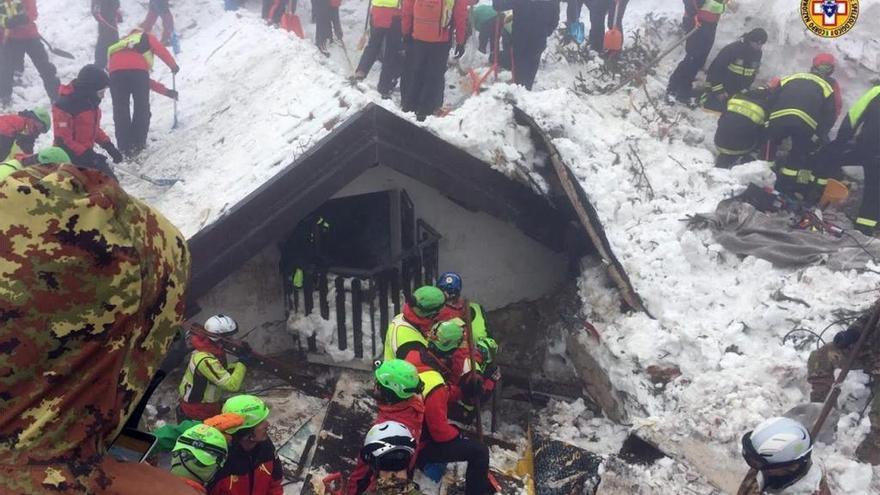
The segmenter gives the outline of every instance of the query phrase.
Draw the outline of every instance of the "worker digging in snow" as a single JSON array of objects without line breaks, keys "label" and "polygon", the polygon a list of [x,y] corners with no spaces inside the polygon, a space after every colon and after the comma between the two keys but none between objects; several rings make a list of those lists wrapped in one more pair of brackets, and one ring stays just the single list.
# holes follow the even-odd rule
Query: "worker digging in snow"
[{"label": "worker digging in snow", "polygon": [[208,485],[208,495],[283,495],[282,481],[283,477],[282,465],[276,454],[275,447],[268,435],[270,410],[260,398],[252,395],[239,395],[230,398],[223,404],[222,414],[234,413],[244,418],[241,425],[225,429],[226,433],[232,436],[226,461]]},{"label": "worker digging in snow", "polygon": [[402,70],[403,60],[403,44],[401,30],[401,15],[400,0],[371,0],[370,9],[370,30],[369,39],[359,62],[354,76],[354,80],[363,80],[367,76],[376,60],[381,57],[382,67],[378,84],[377,90],[383,99],[388,99],[398,82]]},{"label": "worker digging in snow", "polygon": [[367,495],[422,495],[417,486],[410,478],[409,470],[416,451],[416,440],[406,425],[393,421],[388,421],[374,425],[367,433],[361,453],[361,459],[368,463],[376,477],[375,488],[368,492]]},{"label": "worker digging in snow", "polygon": [[83,67],[71,84],[61,86],[58,99],[52,109],[53,128],[55,145],[65,150],[70,157],[74,165],[95,169],[116,180],[116,176],[107,163],[106,157],[95,152],[93,148],[96,143],[109,153],[115,163],[122,162],[123,156],[101,128],[101,111],[99,105],[109,84],[109,77],[102,68],[91,64]]},{"label": "worker digging in snow", "polygon": [[[823,53],[814,57],[811,72],[799,73],[783,78],[780,83],[780,89],[770,110],[767,126],[767,143],[763,159],[776,162],[777,177],[775,189],[786,194],[800,194],[807,202],[814,202],[818,200],[827,182],[827,176],[817,176],[818,169],[813,156],[820,146],[828,142],[828,133],[833,126],[839,112],[835,87],[836,83],[831,77],[835,64],[832,54]],[[786,160],[777,160],[777,151],[782,142],[790,140],[790,150]]]},{"label": "worker digging in snow", "polygon": [[13,158],[0,162],[0,180],[19,170],[29,166],[41,164],[70,163],[69,156],[61,148],[55,147],[48,147],[35,154],[26,155],[20,153],[17,158]]},{"label": "worker digging in snow", "polygon": [[401,82],[401,109],[405,112],[414,112],[420,122],[440,109],[443,104],[445,88],[445,76],[452,34],[454,31],[455,43],[454,55],[457,60],[464,55],[467,32],[468,0],[403,0],[402,21],[402,31],[404,40],[405,56]]},{"label": "worker digging in snow", "polygon": [[700,104],[705,109],[718,112],[723,110],[728,99],[733,96],[750,88],[755,79],[760,67],[762,56],[762,48],[768,38],[766,31],[761,28],[755,28],[744,35],[738,40],[722,48],[709,67],[706,79],[709,86],[700,98]]},{"label": "worker digging in snow", "polygon": [[34,152],[35,141],[38,136],[49,131],[51,124],[51,119],[48,111],[43,108],[36,108],[32,110],[27,110],[14,114],[0,115],[0,161],[13,158],[20,153],[30,154]]},{"label": "worker digging in snow", "polygon": [[532,89],[540,63],[541,57],[546,47],[547,39],[555,30],[559,22],[560,7],[559,0],[493,0],[492,4],[496,11],[512,10],[514,19],[519,19],[523,21],[513,23],[512,32],[512,70],[515,83],[524,86],[528,91]]},{"label": "worker digging in snow", "polygon": [[494,492],[489,480],[489,450],[482,442],[463,437],[459,429],[450,424],[448,418],[448,404],[460,399],[457,389],[448,386],[443,377],[440,366],[432,356],[428,348],[434,319],[445,304],[445,296],[441,290],[432,286],[424,286],[413,292],[411,300],[405,304],[403,313],[395,317],[389,325],[386,335],[384,353],[386,360],[397,358],[406,360],[415,366],[424,385],[423,397],[425,402],[424,435],[425,445],[421,447],[417,462],[420,468],[436,463],[467,462],[466,483],[466,495],[483,495]]},{"label": "worker digging in snow", "polygon": [[720,115],[714,138],[714,143],[718,152],[715,165],[722,168],[729,168],[735,165],[756,160],[760,145],[764,142],[764,133],[769,108],[772,104],[779,87],[780,78],[773,78],[767,84],[754,89],[736,94],[727,99],[724,110]]},{"label": "worker digging in snow", "polygon": [[[488,62],[491,64],[495,62],[495,57],[498,56],[498,68],[511,70],[511,56],[510,52],[513,21],[512,11],[498,12],[489,4],[477,4],[470,8],[468,18],[470,32],[476,32],[478,37],[478,51],[482,53],[488,53]],[[498,38],[496,41],[496,33]]]},{"label": "worker digging in snow", "polygon": [[120,8],[120,0],[91,0],[91,12],[97,23],[98,31],[98,37],[96,42],[94,60],[95,65],[103,68],[107,66],[108,58],[108,48],[119,40],[119,23],[122,22],[122,16]]},{"label": "worker digging in snow", "polygon": [[[811,386],[810,401],[823,403],[830,392],[835,379],[835,370],[843,365],[862,332],[871,330],[865,328],[870,318],[870,312],[865,312],[847,329],[836,334],[833,341],[810,353],[807,365],[807,379]],[[880,332],[873,331],[856,357],[851,369],[860,369],[871,375],[872,402],[870,406],[869,417],[871,424],[870,432],[856,450],[856,457],[863,462],[880,466]]]},{"label": "worker digging in snow", "polygon": [[241,361],[234,363],[231,368],[227,369],[226,353],[223,347],[218,343],[218,339],[228,337],[237,333],[238,325],[231,317],[221,314],[210,317],[205,323],[204,328],[207,336],[192,334],[190,341],[194,349],[190,357],[186,369],[178,389],[179,393],[178,421],[186,419],[202,420],[221,413],[221,400],[222,392],[237,392],[243,383],[247,368]]},{"label": "worker digging in snow", "polygon": [[690,106],[694,106],[693,82],[697,74],[704,66],[714,44],[717,26],[721,16],[726,10],[726,0],[683,0],[685,11],[682,21],[682,31],[689,34],[694,30],[685,43],[685,57],[677,66],[670,77],[666,91],[668,100],[673,99]]},{"label": "worker digging in snow", "polygon": [[22,67],[25,54],[29,57],[41,78],[50,102],[54,102],[58,96],[60,82],[57,76],[56,67],[50,62],[48,54],[44,46],[36,23],[38,13],[36,0],[0,0],[0,27],[3,31],[3,35],[0,39],[0,106],[8,106],[11,102],[12,91],[14,83],[14,71]]},{"label": "worker digging in snow", "polygon": [[341,0],[311,0],[313,22],[315,23],[315,39],[316,45],[319,51],[326,56],[329,56],[328,43],[332,42],[334,37],[342,42],[343,36],[339,14],[339,8],[341,4]]},{"label": "worker digging in snow", "polygon": [[177,92],[151,79],[149,75],[156,55],[171,69],[172,74],[179,72],[179,66],[174,58],[155,36],[136,27],[133,32],[108,48],[109,61],[110,89],[113,106],[113,113],[117,145],[125,157],[133,157],[145,149],[151,116],[150,105],[150,94],[151,90],[175,100],[179,97]]},{"label": "worker digging in snow", "polygon": [[197,424],[184,431],[177,439],[171,454],[171,473],[179,477],[188,485],[201,494],[207,495],[206,487],[223,465],[228,455],[228,445],[227,440],[222,431],[207,424]]},{"label": "worker digging in snow", "polygon": [[758,472],[751,485],[741,487],[737,495],[759,495],[765,493],[796,495],[831,495],[824,469],[817,463],[812,460],[813,440],[807,428],[797,421],[784,417],[774,417],[766,420],[742,437],[742,455],[747,464]]},{"label": "worker digging in snow", "polygon": [[161,18],[162,22],[162,28],[161,43],[166,46],[171,45],[174,32],[174,19],[170,8],[170,4],[169,0],[149,0],[147,14],[144,20],[139,26],[145,32],[150,33],[158,19]]},{"label": "worker digging in snow", "polygon": [[[373,427],[389,422],[400,424],[416,439],[421,438],[425,407],[422,397],[423,386],[416,368],[413,364],[401,359],[392,359],[379,362],[374,372],[375,382],[374,396],[378,405],[378,413]],[[358,495],[374,489],[383,494],[387,493],[388,487],[377,486],[384,470],[379,468],[376,463],[376,454],[381,453],[374,450],[362,452],[355,469],[349,477],[345,495]],[[393,471],[404,470],[404,474],[413,468],[417,446],[415,440],[412,445],[413,451],[406,463]],[[409,478],[394,475],[392,479],[409,482]]]},{"label": "worker digging in snow", "polygon": [[864,185],[861,205],[855,221],[855,228],[868,235],[874,235],[880,220],[880,84],[876,84],[856,101],[845,116],[835,139],[828,147],[837,157],[833,162],[835,170],[847,159],[851,162],[846,164],[861,165],[864,171]]},{"label": "worker digging in snow", "polygon": [[629,0],[568,0],[566,14],[566,31],[570,33],[570,26],[580,22],[582,5],[586,5],[589,10],[590,26],[588,41],[589,48],[601,54],[605,51],[604,42],[606,22],[609,29],[615,25],[615,8],[617,9],[616,18],[618,28],[622,28],[622,20]]},{"label": "worker digging in snow", "polygon": [[0,293],[0,311],[5,317],[0,329],[0,493],[25,495],[101,493],[128,495],[192,495],[193,491],[177,477],[147,464],[115,461],[106,452],[138,405],[182,322],[191,259],[184,236],[157,211],[126,193],[115,181],[96,171],[65,164],[46,164],[18,170],[0,181],[0,244],[5,245],[0,267],[10,285]]}]

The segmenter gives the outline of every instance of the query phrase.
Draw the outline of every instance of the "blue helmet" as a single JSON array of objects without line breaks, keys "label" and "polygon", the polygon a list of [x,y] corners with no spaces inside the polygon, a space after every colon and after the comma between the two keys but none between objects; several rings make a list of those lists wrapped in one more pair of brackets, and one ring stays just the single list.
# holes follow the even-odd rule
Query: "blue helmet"
[{"label": "blue helmet", "polygon": [[438,288],[449,295],[456,296],[460,295],[462,288],[462,280],[459,274],[452,272],[444,272],[439,276],[435,285]]}]

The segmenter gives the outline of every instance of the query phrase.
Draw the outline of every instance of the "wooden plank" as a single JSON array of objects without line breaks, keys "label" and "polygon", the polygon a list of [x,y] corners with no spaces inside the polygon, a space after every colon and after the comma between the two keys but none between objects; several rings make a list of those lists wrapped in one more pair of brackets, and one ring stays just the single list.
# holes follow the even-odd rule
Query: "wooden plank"
[{"label": "wooden plank", "polygon": [[352,303],[352,312],[353,344],[355,357],[358,359],[363,358],[363,338],[362,323],[363,301],[362,287],[360,279],[355,278],[351,280]]},{"label": "wooden plank", "polygon": [[336,293],[335,298],[336,316],[338,343],[338,348],[343,351],[348,348],[346,323],[345,288],[345,279],[342,277],[336,277],[335,282],[335,289]]}]

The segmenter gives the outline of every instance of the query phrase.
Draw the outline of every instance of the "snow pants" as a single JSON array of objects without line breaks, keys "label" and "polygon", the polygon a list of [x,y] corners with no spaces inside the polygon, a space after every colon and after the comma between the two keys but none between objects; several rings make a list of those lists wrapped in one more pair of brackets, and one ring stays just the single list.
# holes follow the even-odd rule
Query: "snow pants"
[{"label": "snow pants", "polygon": [[540,63],[542,53],[546,47],[546,38],[519,41],[517,38],[517,34],[514,30],[513,36],[514,40],[513,45],[513,63],[514,79],[515,83],[523,86],[530,91],[533,86]]},{"label": "snow pants", "polygon": [[123,154],[130,155],[145,149],[151,116],[150,107],[150,98],[149,73],[141,70],[121,70],[110,73],[110,91],[112,99],[116,141],[119,149]]},{"label": "snow pants", "polygon": [[327,42],[333,39],[335,33],[336,38],[342,40],[342,36],[341,22],[339,16],[339,8],[331,6],[331,0],[312,0],[312,14],[316,29],[316,44],[322,51],[326,49]]},{"label": "snow pants", "polygon": [[0,46],[0,102],[7,101],[11,98],[14,81],[14,74],[16,67],[21,67],[26,53],[41,77],[45,89],[50,101],[54,102],[58,95],[58,89],[60,85],[60,81],[57,76],[56,67],[50,62],[48,54],[43,44],[39,38],[31,39],[9,39]]},{"label": "snow pants", "polygon": [[174,28],[174,19],[169,6],[169,0],[150,0],[147,16],[141,25],[145,32],[151,32],[158,18],[162,18],[162,31],[161,42],[166,45],[170,44]]},{"label": "snow pants", "polygon": [[[488,48],[488,61],[490,64],[494,63],[494,59],[496,47],[496,22],[498,22],[498,17],[485,21],[482,25],[478,27],[478,48],[480,52],[487,53]],[[498,32],[500,39],[500,47],[498,47],[499,67],[507,70],[511,70],[510,35],[503,27],[499,27]]]},{"label": "snow pants", "polygon": [[357,72],[367,75],[378,58],[382,55],[382,68],[377,89],[379,93],[385,96],[391,93],[396,85],[401,73],[403,62],[403,45],[401,31],[401,18],[395,16],[390,27],[386,28],[371,27],[369,40],[365,48],[357,67]]},{"label": "snow pants", "polygon": [[[266,20],[270,24],[276,25],[280,23],[281,18],[285,11],[288,3],[287,0],[263,0],[262,7],[262,18]],[[291,7],[295,13],[296,6],[296,2],[294,1]]]},{"label": "snow pants", "polygon": [[442,106],[445,87],[445,75],[450,45],[446,42],[435,43],[412,40],[406,48],[404,67],[401,84],[402,102],[402,110],[406,112],[415,112],[421,119],[433,113]]},{"label": "snow pants", "polygon": [[102,7],[99,13],[101,17],[98,21],[98,36],[95,48],[95,64],[102,68],[106,68],[108,60],[108,47],[119,40],[117,16],[119,6],[118,2],[102,2]]},{"label": "snow pants", "polygon": [[715,39],[717,23],[702,23],[695,33],[688,38],[685,45],[686,53],[685,57],[678,65],[670,77],[666,92],[681,98],[688,98],[692,96],[693,90],[693,82],[697,74],[704,66],[711,51]]},{"label": "snow pants", "polygon": [[[566,26],[579,21],[583,3],[586,4],[590,12],[590,28],[588,36],[589,46],[593,49],[600,52],[604,49],[604,37],[606,24],[609,29],[614,26],[614,14],[615,4],[614,0],[571,0],[567,2],[566,15]],[[620,4],[617,13],[618,25],[622,30],[622,21],[628,0],[620,0]]]},{"label": "snow pants", "polygon": [[855,161],[863,167],[865,180],[863,188],[863,196],[857,219],[857,223],[861,223],[870,229],[875,230],[878,224],[875,222],[880,222],[880,154],[868,152],[856,152],[854,155]]},{"label": "snow pants", "polygon": [[432,463],[467,462],[465,495],[486,495],[492,492],[488,479],[489,467],[489,450],[485,445],[476,440],[462,438],[458,438],[451,441],[440,443],[428,442],[418,455],[417,464],[419,468]]}]

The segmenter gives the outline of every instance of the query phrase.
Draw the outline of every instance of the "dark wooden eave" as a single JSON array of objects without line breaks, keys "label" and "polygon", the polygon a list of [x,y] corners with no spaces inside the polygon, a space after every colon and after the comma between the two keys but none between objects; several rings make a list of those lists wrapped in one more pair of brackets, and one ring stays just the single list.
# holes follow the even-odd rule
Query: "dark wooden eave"
[{"label": "dark wooden eave", "polygon": [[235,205],[232,209],[189,239],[193,263],[188,299],[192,303],[267,246],[285,238],[297,223],[370,167],[381,164],[417,180],[437,190],[466,209],[483,212],[515,225],[527,235],[555,251],[563,251],[563,239],[569,216],[556,210],[547,199],[492,168],[487,164],[426,130],[374,104],[370,104],[336,128],[310,150]]}]

